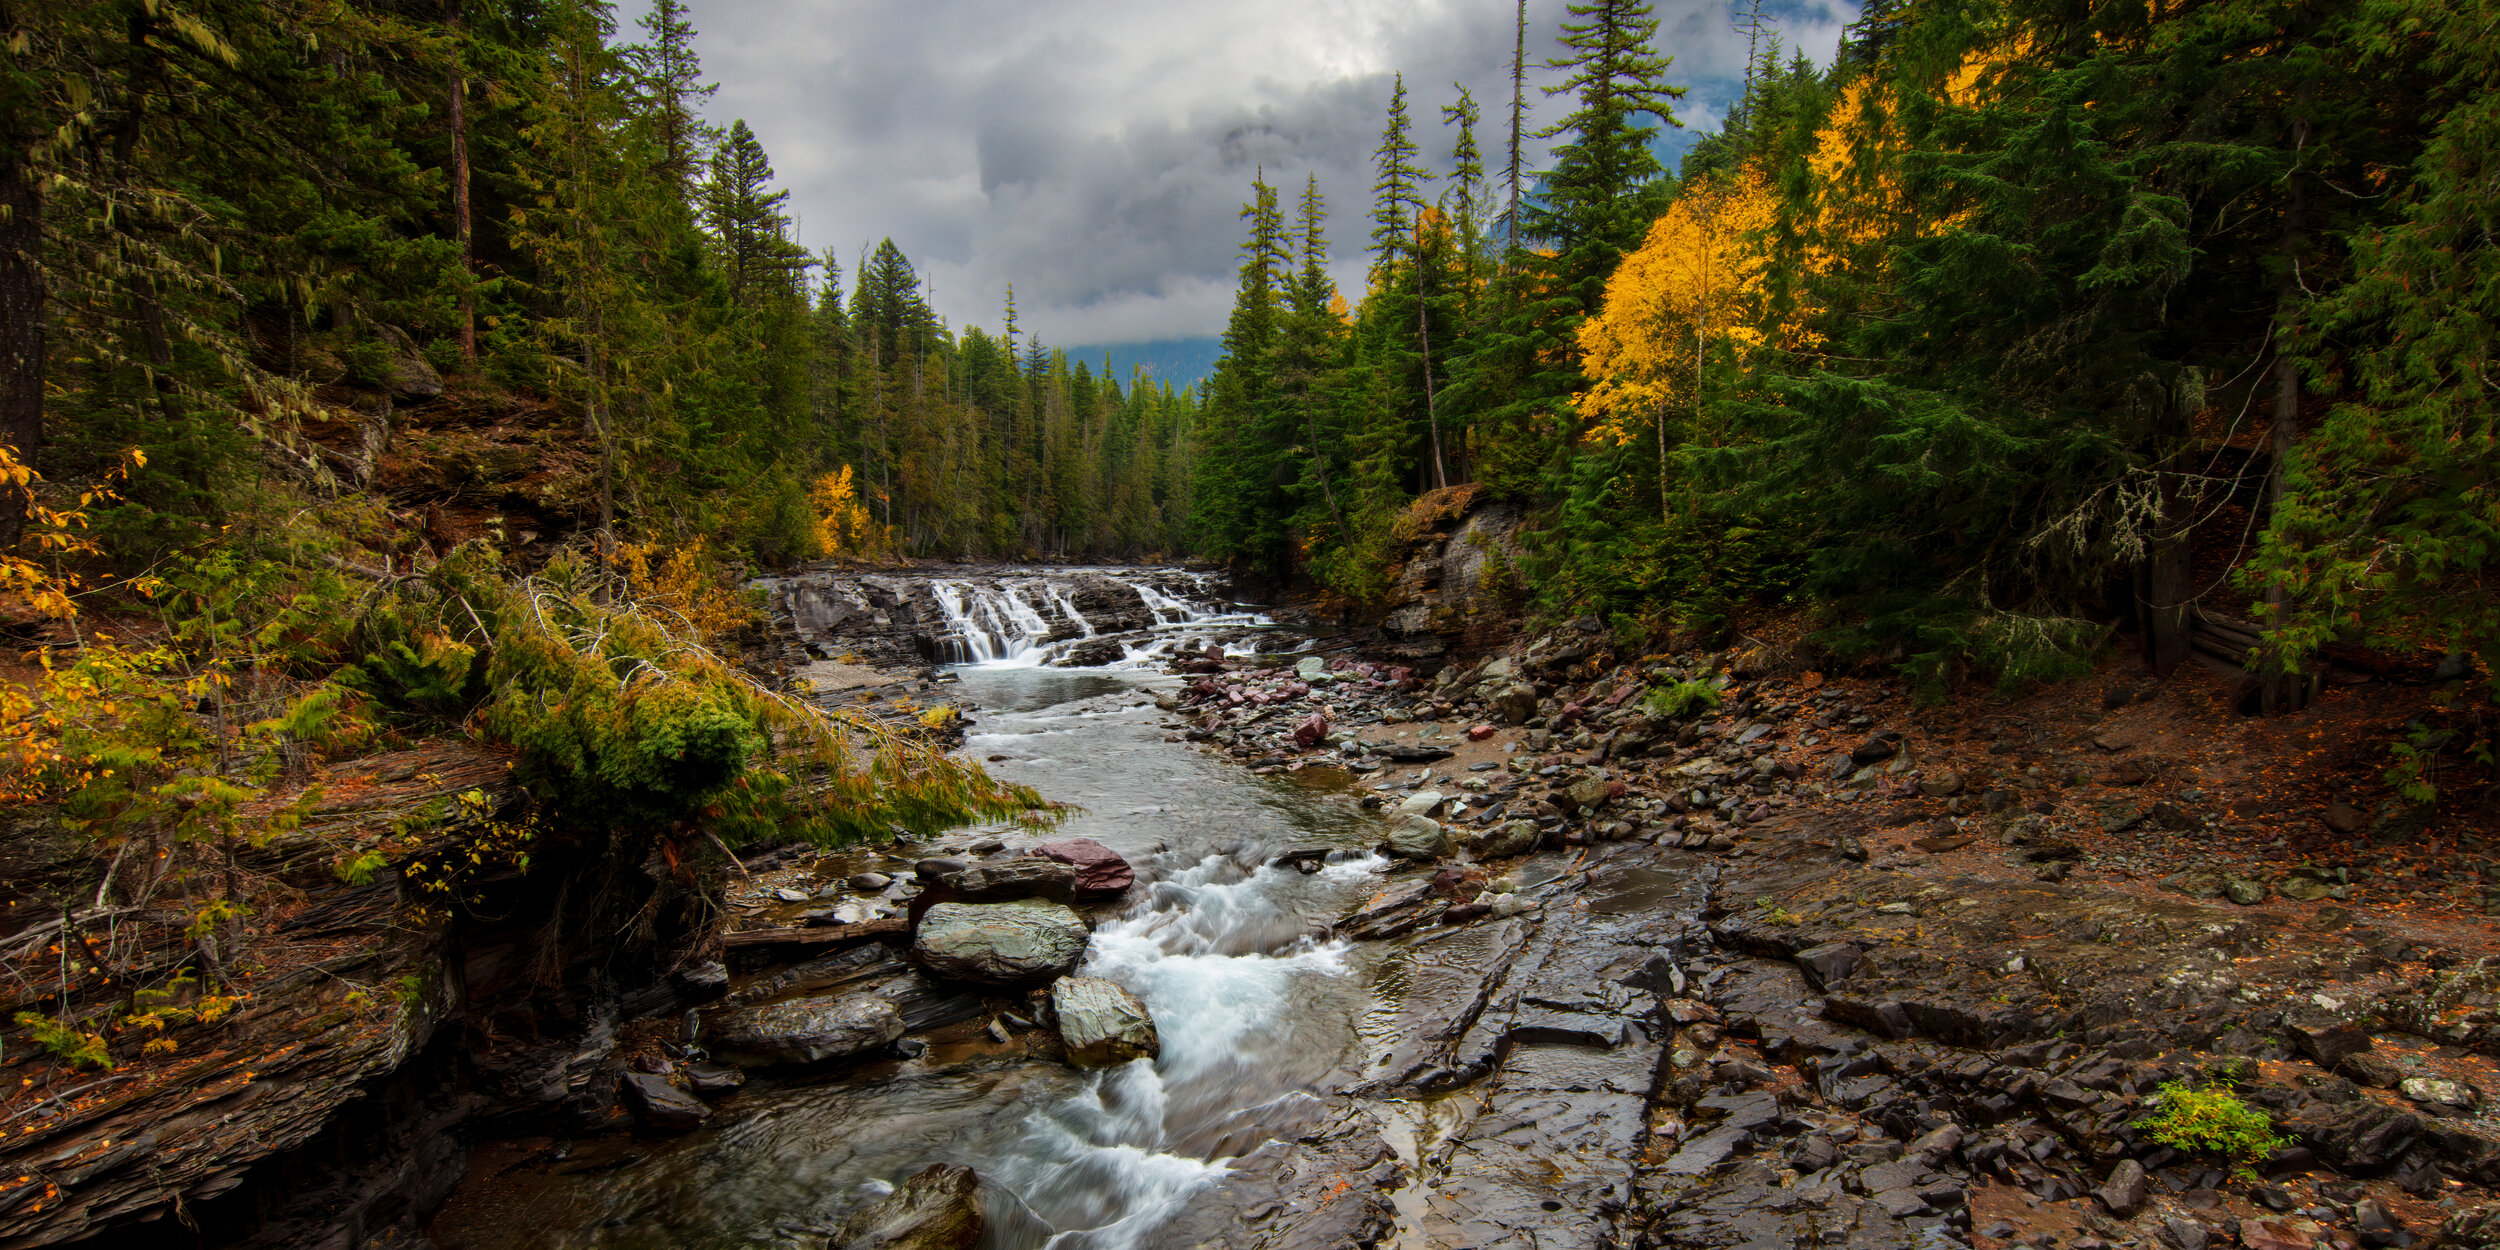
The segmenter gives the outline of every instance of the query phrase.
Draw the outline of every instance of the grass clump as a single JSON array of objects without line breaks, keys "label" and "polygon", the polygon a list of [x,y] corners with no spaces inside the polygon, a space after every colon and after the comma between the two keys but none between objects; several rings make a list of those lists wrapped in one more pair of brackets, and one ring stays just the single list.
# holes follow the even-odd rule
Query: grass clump
[{"label": "grass clump", "polygon": [[1722,690],[1709,682],[1701,680],[1683,680],[1652,690],[1644,699],[1644,704],[1651,713],[1672,718],[1686,718],[1719,706],[1723,699]]},{"label": "grass clump", "polygon": [[2182,1080],[2160,1085],[2151,1115],[2136,1124],[2154,1141],[2176,1148],[2222,1155],[2230,1160],[2233,1177],[2246,1181],[2257,1180],[2256,1166],[2287,1142],[2273,1131],[2272,1121],[2263,1110],[2249,1106],[2222,1083],[2194,1086]]}]

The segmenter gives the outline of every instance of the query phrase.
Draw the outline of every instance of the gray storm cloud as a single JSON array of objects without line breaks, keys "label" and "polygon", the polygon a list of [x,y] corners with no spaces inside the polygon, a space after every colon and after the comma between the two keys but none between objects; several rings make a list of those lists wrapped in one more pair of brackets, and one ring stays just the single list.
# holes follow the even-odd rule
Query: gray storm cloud
[{"label": "gray storm cloud", "polygon": [[[1090,0],[1053,4],[991,0],[692,0],[704,70],[721,87],[705,110],[716,123],[745,118],[770,153],[808,246],[837,248],[850,269],[861,247],[890,235],[931,282],[937,309],[956,324],[996,325],[1009,282],[1024,325],[1052,344],[1088,345],[1219,333],[1231,301],[1242,204],[1259,169],[1290,203],[1311,173],[1329,202],[1335,276],[1349,291],[1360,285],[1371,169],[1394,71],[1404,72],[1424,154],[1444,166],[1453,135],[1438,114],[1464,82],[1487,112],[1482,140],[1496,163],[1505,133],[1513,9],[1509,3],[1442,3],[1435,0],[1277,0],[1225,4]],[[1691,92],[1687,123],[1716,122],[1737,89],[1746,53],[1724,1],[1662,0],[1660,42]],[[1854,9],[1810,1],[1772,7],[1788,47],[1827,61]],[[1569,105],[1534,89],[1557,78],[1534,64],[1554,52],[1561,0],[1532,0],[1529,9],[1531,126],[1548,123]],[[1546,160],[1541,142],[1528,148],[1531,167]],[[628,33],[638,5],[619,11]]]}]

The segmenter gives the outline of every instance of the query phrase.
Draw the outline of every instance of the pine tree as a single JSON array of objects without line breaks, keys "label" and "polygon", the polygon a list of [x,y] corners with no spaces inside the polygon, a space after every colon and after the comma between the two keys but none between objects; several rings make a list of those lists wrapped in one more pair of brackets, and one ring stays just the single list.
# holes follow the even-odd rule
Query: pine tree
[{"label": "pine tree", "polygon": [[1429,173],[1415,163],[1420,150],[1413,139],[1402,73],[1395,78],[1382,139],[1375,152],[1371,247],[1375,265],[1385,269],[1393,265],[1400,251],[1412,254],[1414,222],[1425,203],[1421,189],[1430,179]]},{"label": "pine tree", "polygon": [[1672,59],[1654,50],[1657,20],[1646,0],[1587,0],[1569,5],[1561,36],[1565,52],[1544,64],[1567,75],[1560,84],[1544,88],[1545,95],[1572,95],[1574,109],[1538,137],[1565,137],[1528,220],[1528,233],[1553,245],[1556,254],[1548,269],[1581,316],[1596,311],[1604,281],[1622,256],[1637,247],[1659,204],[1647,193],[1663,172],[1651,147],[1657,128],[1640,120],[1646,116],[1665,126],[1680,126],[1671,107],[1686,91],[1664,79]]},{"label": "pine tree", "polygon": [[788,221],[782,210],[790,193],[769,189],[774,173],[765,152],[742,118],[734,122],[711,158],[709,177],[703,189],[703,221],[719,248],[733,306],[765,295],[789,295],[799,275],[814,264],[810,256],[787,237]]},{"label": "pine tree", "polygon": [[648,41],[629,50],[657,134],[661,171],[691,191],[703,159],[703,149],[712,136],[695,110],[716,92],[717,85],[702,83],[699,61],[692,47],[696,33],[685,0],[653,0],[651,8],[638,21]]}]

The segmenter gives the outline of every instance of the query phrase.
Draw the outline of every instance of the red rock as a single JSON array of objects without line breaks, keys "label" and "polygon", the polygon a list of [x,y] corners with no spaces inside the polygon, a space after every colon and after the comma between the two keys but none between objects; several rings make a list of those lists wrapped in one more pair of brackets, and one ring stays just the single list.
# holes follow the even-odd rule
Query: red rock
[{"label": "red rock", "polygon": [[1481,741],[1491,738],[1497,731],[1496,726],[1487,723],[1477,725],[1470,728],[1466,734],[1470,741]]},{"label": "red rock", "polygon": [[1297,726],[1293,733],[1294,743],[1305,749],[1313,747],[1326,737],[1329,731],[1329,722],[1324,714],[1315,712]]},{"label": "red rock", "polygon": [[1091,839],[1073,838],[1041,844],[1034,849],[1034,854],[1074,866],[1077,870],[1075,887],[1079,895],[1107,895],[1122,893],[1134,883],[1134,870],[1125,859],[1109,848]]}]

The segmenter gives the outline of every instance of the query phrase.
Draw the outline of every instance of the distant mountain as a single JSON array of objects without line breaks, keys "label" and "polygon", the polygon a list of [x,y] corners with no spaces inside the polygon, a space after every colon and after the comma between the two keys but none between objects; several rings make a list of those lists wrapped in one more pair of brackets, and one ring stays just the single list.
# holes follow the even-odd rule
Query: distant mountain
[{"label": "distant mountain", "polygon": [[1177,388],[1198,385],[1211,375],[1222,350],[1220,338],[1210,337],[1169,339],[1133,343],[1072,347],[1067,350],[1071,362],[1083,360],[1093,369],[1100,370],[1107,353],[1111,363],[1111,376],[1126,386],[1134,367],[1142,366],[1153,379],[1169,382]]}]

